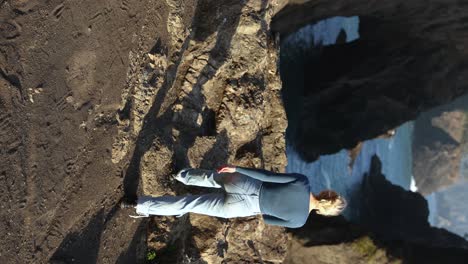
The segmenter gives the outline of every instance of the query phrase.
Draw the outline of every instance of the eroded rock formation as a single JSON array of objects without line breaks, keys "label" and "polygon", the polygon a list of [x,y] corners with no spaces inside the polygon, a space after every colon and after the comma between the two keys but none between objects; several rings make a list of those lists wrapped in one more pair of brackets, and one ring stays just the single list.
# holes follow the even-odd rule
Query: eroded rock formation
[{"label": "eroded rock formation", "polygon": [[464,45],[466,37],[462,30],[466,16],[466,6],[456,1],[441,1],[418,2],[394,1],[388,4],[364,1],[330,1],[312,0],[302,4],[291,5],[282,10],[273,20],[271,29],[285,35],[308,23],[332,16],[352,16],[356,15],[360,17],[360,39],[348,44],[323,47],[317,65],[316,60],[305,68],[305,75],[306,110],[295,136],[297,140],[296,147],[307,160],[315,160],[319,154],[336,152],[343,148],[352,148],[360,141],[378,136],[408,120],[415,119],[420,112],[450,101],[467,91],[467,50]]}]

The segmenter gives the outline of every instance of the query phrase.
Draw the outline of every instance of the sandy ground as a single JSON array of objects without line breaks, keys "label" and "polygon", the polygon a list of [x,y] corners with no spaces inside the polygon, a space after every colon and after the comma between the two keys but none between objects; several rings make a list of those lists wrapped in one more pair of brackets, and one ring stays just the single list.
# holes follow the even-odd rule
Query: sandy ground
[{"label": "sandy ground", "polygon": [[47,262],[102,263],[132,263],[136,261],[137,250],[144,250],[146,227],[145,221],[131,219],[116,206],[123,195],[123,168],[129,163],[125,160],[115,164],[111,161],[112,147],[117,131],[116,112],[120,106],[122,90],[127,84],[130,53],[136,54],[150,51],[157,42],[167,42],[166,20],[167,16],[165,1],[149,0],[68,1],[60,0],[43,1],[33,0],[0,0],[0,208],[0,232],[3,237],[0,242],[0,263],[43,263]]}]

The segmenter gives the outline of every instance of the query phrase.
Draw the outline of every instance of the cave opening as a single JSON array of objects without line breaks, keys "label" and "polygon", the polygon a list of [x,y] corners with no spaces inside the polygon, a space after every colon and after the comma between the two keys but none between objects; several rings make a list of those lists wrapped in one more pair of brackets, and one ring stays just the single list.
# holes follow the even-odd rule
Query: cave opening
[{"label": "cave opening", "polygon": [[[441,66],[421,58],[431,50],[438,48],[436,44],[428,44],[417,36],[412,36],[399,25],[389,23],[370,17],[334,17],[298,27],[293,30],[279,30],[281,36],[280,57],[280,71],[282,83],[282,97],[288,120],[286,135],[288,165],[285,171],[302,173],[309,177],[312,191],[317,192],[323,189],[335,189],[347,198],[349,205],[344,214],[346,219],[363,225],[384,241],[405,241],[417,248],[426,246],[433,247],[468,249],[468,214],[468,208],[460,202],[468,199],[468,96],[463,96],[452,102],[448,95],[433,88],[435,80],[423,77],[429,72],[437,72]],[[457,253],[466,256],[466,251]]]}]

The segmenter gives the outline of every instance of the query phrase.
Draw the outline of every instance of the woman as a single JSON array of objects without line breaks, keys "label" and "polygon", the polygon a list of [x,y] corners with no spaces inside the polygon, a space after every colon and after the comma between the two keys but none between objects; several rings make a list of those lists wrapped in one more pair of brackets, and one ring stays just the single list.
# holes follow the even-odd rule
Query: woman
[{"label": "woman", "polygon": [[265,223],[293,228],[304,226],[310,212],[314,210],[319,214],[327,216],[335,216],[340,214],[346,206],[346,201],[334,191],[327,190],[315,195],[310,192],[309,182],[306,176],[294,173],[288,174],[276,173],[264,170],[246,168],[231,166],[225,166],[217,171],[198,169],[185,169],[176,174],[175,179],[187,185],[191,185],[215,188],[222,188],[224,192],[198,195],[150,197],[146,196],[139,197],[136,203],[122,203],[123,208],[135,207],[137,212],[140,216],[159,215],[182,215],[189,212],[225,218],[244,217],[262,214]]}]

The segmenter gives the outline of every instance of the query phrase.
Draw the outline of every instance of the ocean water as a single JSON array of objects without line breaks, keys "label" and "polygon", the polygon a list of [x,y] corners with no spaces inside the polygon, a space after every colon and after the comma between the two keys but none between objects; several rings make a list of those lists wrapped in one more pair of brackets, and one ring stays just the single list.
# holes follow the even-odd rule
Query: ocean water
[{"label": "ocean water", "polygon": [[[414,124],[410,122],[404,124],[396,129],[396,134],[390,139],[376,139],[365,141],[359,154],[351,168],[349,167],[350,159],[347,149],[334,154],[321,156],[317,161],[309,163],[302,160],[290,143],[291,138],[302,109],[302,90],[304,73],[302,69],[305,58],[314,58],[317,54],[319,46],[333,45],[341,31],[346,32],[346,41],[350,42],[359,39],[359,17],[334,17],[304,27],[284,39],[281,44],[280,68],[283,84],[283,97],[288,117],[289,124],[287,134],[287,152],[288,164],[286,168],[286,172],[297,172],[308,176],[313,192],[318,192],[324,189],[334,189],[343,195],[348,201],[348,206],[344,213],[345,217],[353,221],[359,221],[359,204],[360,200],[359,189],[364,176],[369,170],[372,156],[377,155],[381,160],[383,173],[389,181],[407,190],[418,191],[412,173],[412,147]],[[460,166],[460,181],[449,188],[425,196],[429,209],[428,221],[433,226],[444,228],[459,235],[468,238],[468,188],[468,153],[464,153]]]},{"label": "ocean water", "polygon": [[433,199],[434,201],[430,210],[430,222],[438,227],[444,228],[468,239],[468,213],[467,211],[468,207],[467,203],[468,199],[468,181],[461,181],[441,191],[436,192],[425,198],[428,199]]},{"label": "ocean water", "polygon": [[[324,189],[332,189],[342,194],[348,200],[348,206],[344,213],[349,220],[357,220],[359,216],[358,208],[359,204],[359,197],[355,194],[362,182],[365,173],[369,172],[371,157],[376,154],[382,162],[383,173],[389,181],[408,190],[411,188],[412,155],[411,147],[413,124],[409,122],[399,127],[393,137],[388,139],[375,139],[364,142],[361,150],[352,167],[349,166],[350,160],[347,149],[334,154],[321,156],[317,161],[309,163],[302,160],[291,144],[287,144],[287,152],[288,164],[286,168],[286,172],[297,172],[308,176],[310,181],[313,192],[318,192]],[[306,26],[284,39],[281,46],[281,58],[284,65],[295,63],[301,64],[304,57],[310,55],[311,47],[322,45],[333,45],[342,29],[346,33],[346,42],[354,41],[359,38],[359,17],[334,17]],[[299,98],[287,98],[286,109],[295,109],[288,114],[291,126],[297,116],[293,112],[297,111],[296,105],[300,105]],[[294,86],[302,84],[289,75],[283,81],[284,85]],[[290,103],[296,99],[297,103]]]},{"label": "ocean water", "polygon": [[465,154],[462,158],[460,169],[460,174],[462,178],[464,181],[468,181],[468,153],[465,153]]},{"label": "ocean water", "polygon": [[412,156],[411,149],[411,141],[413,124],[410,122],[401,126],[396,130],[396,134],[391,139],[376,139],[365,141],[360,152],[351,168],[349,166],[350,158],[347,150],[343,150],[335,154],[321,156],[316,162],[306,162],[300,158],[298,154],[291,145],[287,144],[287,152],[288,164],[286,168],[286,172],[295,172],[307,175],[311,184],[312,191],[317,193],[324,189],[331,189],[335,190],[344,196],[348,202],[348,206],[344,214],[349,220],[357,220],[359,216],[358,208],[359,206],[359,196],[355,195],[361,184],[365,174],[369,171],[371,159],[373,155],[377,155],[381,160],[383,173],[388,180],[394,184],[409,190],[411,185]]}]

